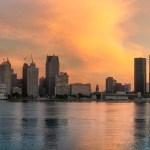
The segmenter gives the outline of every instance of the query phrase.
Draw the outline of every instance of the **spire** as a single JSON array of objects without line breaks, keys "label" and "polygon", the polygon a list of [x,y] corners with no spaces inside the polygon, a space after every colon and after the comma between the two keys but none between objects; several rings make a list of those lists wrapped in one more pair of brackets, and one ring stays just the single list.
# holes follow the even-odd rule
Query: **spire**
[{"label": "spire", "polygon": [[31,59],[33,65],[33,58],[31,53]]},{"label": "spire", "polygon": [[99,93],[99,85],[97,83],[96,88],[96,93]]},{"label": "spire", "polygon": [[99,89],[99,85],[97,83],[96,88],[97,89]]},{"label": "spire", "polygon": [[7,56],[7,61],[9,64],[9,58]]}]

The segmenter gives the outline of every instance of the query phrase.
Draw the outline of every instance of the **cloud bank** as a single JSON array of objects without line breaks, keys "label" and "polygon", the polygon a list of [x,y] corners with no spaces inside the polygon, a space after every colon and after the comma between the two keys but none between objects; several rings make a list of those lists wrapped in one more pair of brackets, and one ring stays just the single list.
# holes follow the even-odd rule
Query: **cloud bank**
[{"label": "cloud bank", "polygon": [[137,11],[139,11],[135,5],[136,0],[105,0],[107,1],[99,0],[82,0],[78,1],[74,0],[20,0],[0,0],[0,46],[1,60],[7,56],[9,57],[13,67],[21,78],[21,73],[24,57],[28,57],[32,54],[38,67],[40,68],[40,76],[45,76],[45,63],[46,55],[52,55],[54,54],[59,55],[61,64],[61,71],[67,71],[70,76],[70,82],[90,82],[94,86],[98,83],[101,89],[105,89],[105,78],[108,76],[113,76],[121,82],[129,82],[133,83],[133,58],[137,56],[143,56],[143,52],[140,50],[145,48],[142,44],[130,39],[136,32],[134,21]]}]

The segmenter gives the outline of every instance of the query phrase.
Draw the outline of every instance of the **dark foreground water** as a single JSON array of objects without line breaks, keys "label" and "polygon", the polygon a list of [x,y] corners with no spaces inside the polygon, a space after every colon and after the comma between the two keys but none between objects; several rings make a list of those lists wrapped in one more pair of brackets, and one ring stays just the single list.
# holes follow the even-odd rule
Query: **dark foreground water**
[{"label": "dark foreground water", "polygon": [[150,149],[150,104],[121,103],[50,103],[30,102],[26,103],[16,102],[4,102],[0,101],[0,150],[146,150]]}]

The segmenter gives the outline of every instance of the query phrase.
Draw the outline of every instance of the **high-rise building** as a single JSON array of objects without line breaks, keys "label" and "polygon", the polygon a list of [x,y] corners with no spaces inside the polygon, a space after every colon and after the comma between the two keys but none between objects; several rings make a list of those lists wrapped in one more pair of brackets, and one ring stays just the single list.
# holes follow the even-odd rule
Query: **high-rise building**
[{"label": "high-rise building", "polygon": [[114,93],[114,88],[116,84],[117,81],[114,79],[112,78],[114,77],[108,77],[106,80],[106,93]]},{"label": "high-rise building", "polygon": [[2,64],[0,66],[0,79],[1,83],[5,85],[6,86],[6,90],[7,94],[11,94],[11,76],[12,74],[11,65],[8,59],[6,60],[4,60]]},{"label": "high-rise building", "polygon": [[[100,94],[101,96],[99,86],[97,83],[96,87],[95,96],[94,94],[92,98],[95,99],[100,99]],[[96,96],[95,98],[93,97]]]},{"label": "high-rise building", "polygon": [[99,85],[97,83],[96,88],[96,94],[99,94]]},{"label": "high-rise building", "polygon": [[12,87],[17,87],[17,74],[16,73],[12,73],[11,79],[12,85]]},{"label": "high-rise building", "polygon": [[134,61],[134,90],[136,93],[139,92],[144,93],[142,94],[146,93],[146,58],[135,58]]},{"label": "high-rise building", "polygon": [[22,90],[22,81],[24,80],[20,79],[17,79],[17,87],[21,88]]},{"label": "high-rise building", "polygon": [[55,83],[55,78],[57,74],[58,76],[59,72],[59,60],[58,56],[52,55],[54,56],[47,56],[46,63],[46,92],[47,94],[52,96],[55,95],[55,88],[56,84]]},{"label": "high-rise building", "polygon": [[60,73],[58,76],[57,74],[55,79],[56,81],[55,80],[56,85],[55,90],[55,94],[60,95],[68,95],[69,93],[69,77],[67,73]]},{"label": "high-rise building", "polygon": [[39,71],[37,67],[36,69],[36,64],[32,62],[28,68],[27,69],[27,92],[28,96],[37,97],[38,95],[38,73]]},{"label": "high-rise building", "polygon": [[27,91],[27,71],[28,67],[29,67],[27,63],[24,63],[22,73],[22,95],[23,97],[27,97],[28,96]]},{"label": "high-rise building", "polygon": [[39,95],[42,97],[46,95],[45,82],[45,78],[43,77],[42,76],[39,80]]}]

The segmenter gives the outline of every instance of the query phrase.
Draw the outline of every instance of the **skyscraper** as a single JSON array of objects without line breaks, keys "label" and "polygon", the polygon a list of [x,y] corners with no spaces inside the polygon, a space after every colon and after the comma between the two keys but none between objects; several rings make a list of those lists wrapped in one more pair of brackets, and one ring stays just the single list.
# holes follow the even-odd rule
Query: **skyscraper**
[{"label": "skyscraper", "polygon": [[11,94],[11,76],[12,74],[11,65],[8,59],[6,61],[4,60],[2,64],[0,66],[0,77],[1,83],[5,84],[6,88],[6,90],[7,94]]},{"label": "skyscraper", "polygon": [[99,94],[99,85],[97,83],[96,88],[96,94]]},{"label": "skyscraper", "polygon": [[134,61],[134,90],[136,93],[139,92],[144,93],[142,94],[146,93],[146,58],[135,58]]},{"label": "skyscraper", "polygon": [[46,92],[45,87],[45,78],[43,77],[42,76],[39,80],[39,94],[41,97],[45,96]]},{"label": "skyscraper", "polygon": [[59,60],[58,56],[52,55],[54,56],[47,56],[46,63],[46,90],[47,94],[52,96],[55,95],[55,84],[56,86],[55,79],[56,75],[60,74],[59,73]]},{"label": "skyscraper", "polygon": [[38,95],[38,75],[39,71],[37,67],[36,69],[36,65],[32,60],[32,62],[28,68],[27,69],[27,92],[28,96],[37,97]]},{"label": "skyscraper", "polygon": [[12,84],[12,87],[17,87],[17,74],[13,72],[15,71],[12,70],[11,80]]},{"label": "skyscraper", "polygon": [[22,95],[23,97],[27,97],[28,96],[27,91],[27,71],[28,67],[29,67],[27,63],[24,63],[22,73]]}]

